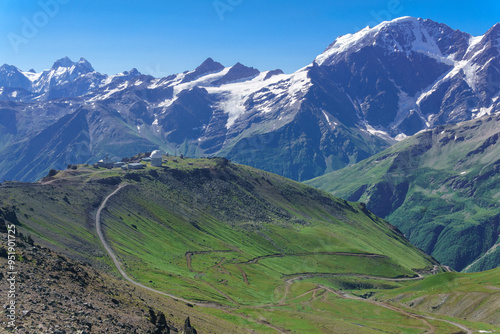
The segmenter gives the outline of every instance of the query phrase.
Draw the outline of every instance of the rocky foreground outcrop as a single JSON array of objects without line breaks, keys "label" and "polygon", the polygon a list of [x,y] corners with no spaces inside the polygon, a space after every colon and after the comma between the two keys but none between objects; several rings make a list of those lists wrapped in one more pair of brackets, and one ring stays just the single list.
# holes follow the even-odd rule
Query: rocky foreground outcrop
[{"label": "rocky foreground outcrop", "polygon": [[[15,301],[15,324],[18,328],[9,327],[9,302],[7,297],[9,284],[6,280],[12,277],[3,269],[0,278],[0,291],[2,295],[2,313],[0,317],[0,332],[4,332],[2,328],[9,332],[41,334],[45,333],[60,334],[121,333],[125,334],[136,333],[152,334],[181,333],[196,333],[183,309],[185,305],[173,307],[164,304],[169,302],[177,304],[182,303],[171,300],[165,301],[158,297],[149,295],[109,275],[97,272],[89,264],[72,260],[45,248],[35,245],[30,238],[20,235],[15,238],[16,259],[14,263],[15,276],[15,297],[11,299]],[[0,246],[0,268],[9,268],[7,243]],[[7,233],[2,233],[2,241],[7,240]],[[185,326],[175,324],[181,324],[183,315],[185,319]]]}]

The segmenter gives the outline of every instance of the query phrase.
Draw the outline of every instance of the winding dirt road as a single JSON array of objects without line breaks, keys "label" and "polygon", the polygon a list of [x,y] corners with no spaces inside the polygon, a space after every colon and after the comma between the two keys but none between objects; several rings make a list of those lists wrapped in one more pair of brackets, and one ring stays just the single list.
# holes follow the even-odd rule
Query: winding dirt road
[{"label": "winding dirt road", "polygon": [[[122,264],[105,239],[101,226],[101,214],[109,199],[118,193],[122,189],[128,185],[126,184],[120,184],[118,188],[106,197],[101,204],[96,214],[96,231],[103,246],[113,261],[116,268],[125,279],[132,284],[152,292],[178,300],[189,304],[203,307],[219,309],[234,315],[234,314],[229,311],[238,309],[214,303],[203,303],[190,301],[183,298],[166,293],[149,287],[135,281],[127,275],[122,268]],[[248,320],[254,322],[264,325],[282,334],[288,333],[287,330],[274,325],[264,320],[255,320],[248,317]]]},{"label": "winding dirt road", "polygon": [[305,256],[324,255],[330,255],[351,256],[356,257],[379,258],[390,258],[387,256],[378,254],[364,253],[360,253],[338,252],[310,252],[306,253],[298,253],[288,254],[282,253],[260,256],[244,262],[240,262],[239,264],[257,264],[260,260],[269,258],[284,257],[294,256],[295,257]]},{"label": "winding dirt road", "polygon": [[97,212],[96,217],[96,230],[100,240],[103,246],[113,261],[116,268],[125,279],[134,285],[159,294],[170,297],[189,304],[198,306],[215,308],[222,309],[226,309],[231,308],[215,303],[204,303],[194,302],[160,291],[144,285],[135,281],[128,276],[122,268],[122,264],[119,260],[116,255],[107,242],[102,231],[101,224],[101,213],[110,198],[118,193],[122,189],[128,185],[126,184],[120,184],[118,188],[106,197],[100,206]]},{"label": "winding dirt road", "polygon": [[[134,285],[155,293],[165,296],[193,305],[204,307],[215,308],[223,310],[228,313],[231,310],[237,309],[215,303],[203,303],[190,301],[149,287],[135,281],[126,274],[122,267],[122,264],[106,240],[103,233],[101,225],[101,214],[110,198],[117,194],[121,189],[125,188],[128,184],[120,184],[116,190],[115,190],[104,199],[97,211],[96,216],[96,231],[103,246],[113,262],[116,268],[127,281]],[[424,319],[447,322],[463,330],[468,334],[474,334],[471,330],[464,326],[454,322],[423,315],[414,314],[392,305],[385,303],[372,300],[368,300],[341,292],[319,284],[317,287],[301,295],[302,296],[308,293],[313,293],[313,298],[321,288],[340,297],[360,300],[377,305],[381,307],[387,308],[404,315],[419,319],[427,325],[429,329],[429,333],[435,333],[435,327]],[[286,298],[289,292],[289,288],[292,282],[297,279],[304,278],[311,275],[303,275],[286,280],[285,296],[275,305],[265,305],[249,307],[250,308],[261,308],[273,306],[283,306]],[[281,333],[288,333],[288,330],[276,326],[264,320],[247,319],[262,324]],[[337,253],[334,255],[341,255],[360,256],[359,254]],[[253,259],[251,263],[257,263],[264,256],[259,258]],[[362,256],[376,257],[376,254],[363,254]],[[421,275],[419,277],[404,279],[422,279]],[[244,275],[245,281],[248,284],[245,273]],[[269,257],[276,257],[276,255],[266,256]],[[230,300],[230,296],[224,295]],[[188,258],[188,252],[185,257]],[[386,279],[389,280],[396,280],[394,279]],[[189,256],[193,254],[193,251]]]}]

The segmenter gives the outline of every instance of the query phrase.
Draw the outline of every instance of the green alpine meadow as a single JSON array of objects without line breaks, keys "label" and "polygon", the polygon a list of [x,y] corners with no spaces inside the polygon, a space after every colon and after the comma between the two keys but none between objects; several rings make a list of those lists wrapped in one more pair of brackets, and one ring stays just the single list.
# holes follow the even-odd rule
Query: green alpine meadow
[{"label": "green alpine meadow", "polygon": [[500,123],[499,114],[449,126],[442,126],[417,134],[362,162],[306,182],[342,198],[366,203],[367,208],[377,215],[386,219],[400,230],[412,243],[444,264],[458,271],[471,272],[491,269],[500,266],[500,248],[498,248],[500,228],[500,173],[500,148],[498,144]]}]

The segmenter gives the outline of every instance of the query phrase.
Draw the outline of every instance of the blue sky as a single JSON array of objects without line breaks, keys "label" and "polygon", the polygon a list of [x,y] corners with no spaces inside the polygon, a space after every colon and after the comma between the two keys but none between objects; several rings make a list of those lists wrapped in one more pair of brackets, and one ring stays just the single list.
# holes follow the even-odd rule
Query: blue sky
[{"label": "blue sky", "polygon": [[68,55],[73,61],[85,56],[99,72],[113,74],[134,68],[144,73],[161,76],[193,69],[209,56],[229,67],[237,62],[263,70],[281,68],[288,74],[308,64],[340,35],[354,32],[368,25],[372,26],[384,20],[405,16],[428,18],[475,35],[481,35],[500,20],[500,0],[472,1],[382,0],[317,1],[293,0],[140,0],[0,0],[0,63],[12,64],[24,70],[31,68],[40,71],[51,66],[55,60]]}]

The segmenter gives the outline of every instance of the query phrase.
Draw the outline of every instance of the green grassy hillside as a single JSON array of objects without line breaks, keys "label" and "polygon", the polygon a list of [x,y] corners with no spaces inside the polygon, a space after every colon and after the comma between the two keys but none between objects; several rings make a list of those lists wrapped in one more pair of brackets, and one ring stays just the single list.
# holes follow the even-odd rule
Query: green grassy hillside
[{"label": "green grassy hillside", "polygon": [[430,277],[402,288],[377,293],[374,298],[404,305],[409,308],[418,311],[462,318],[471,321],[479,321],[500,326],[500,268],[491,270],[477,273],[462,274],[449,272]]},{"label": "green grassy hillside", "polygon": [[103,200],[121,185],[126,185],[110,198],[101,214],[104,236],[122,264],[123,269],[131,279],[146,286],[191,301],[193,307],[241,328],[253,329],[259,333],[291,332],[324,333],[369,333],[383,331],[409,333],[423,333],[431,329],[438,329],[440,333],[456,333],[457,326],[438,320],[426,320],[409,315],[405,311],[344,294],[338,290],[385,289],[399,287],[419,279],[420,274],[426,275],[443,270],[434,260],[410,244],[395,228],[371,213],[362,204],[347,202],[308,186],[268,173],[244,166],[229,163],[224,159],[179,159],[176,163],[170,157],[166,168],[148,167],[138,172],[87,168],[80,165],[78,169],[61,172],[36,184],[6,183],[0,189],[3,220],[16,223],[25,234],[30,234],[36,241],[74,258],[91,262],[95,268],[119,275],[95,232],[95,215]]},{"label": "green grassy hillside", "polygon": [[473,271],[491,269],[500,265],[500,257],[493,247],[499,242],[500,224],[499,186],[500,182],[500,147],[497,143],[499,137],[500,115],[493,115],[447,127],[441,127],[417,134],[370,158],[357,164],[312,180],[305,183],[327,191],[346,199],[365,202],[368,208],[400,229],[411,242],[443,263],[457,270]]}]

